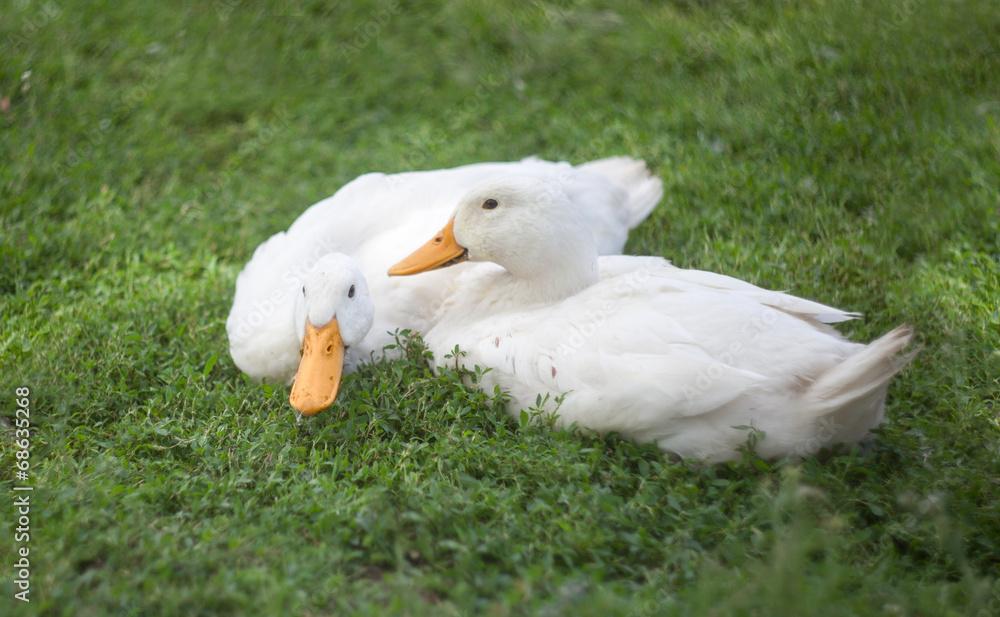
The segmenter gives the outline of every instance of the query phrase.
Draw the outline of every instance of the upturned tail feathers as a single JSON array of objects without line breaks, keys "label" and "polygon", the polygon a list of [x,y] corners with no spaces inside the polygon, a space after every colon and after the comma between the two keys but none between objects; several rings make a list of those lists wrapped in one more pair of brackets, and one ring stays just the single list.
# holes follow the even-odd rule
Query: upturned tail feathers
[{"label": "upturned tail feathers", "polygon": [[916,355],[916,351],[900,355],[912,337],[912,329],[904,324],[869,344],[863,349],[822,374],[803,393],[802,406],[813,418],[827,417],[830,422],[837,427],[837,441],[851,443],[862,440],[870,430],[880,424],[884,415],[884,398],[890,379]]},{"label": "upturned tail feathers", "polygon": [[628,214],[628,228],[633,228],[646,219],[655,206],[659,203],[663,196],[663,187],[662,182],[659,178],[651,176],[644,161],[622,156],[616,156],[584,163],[578,168],[617,181],[627,189],[629,197],[626,206]]}]

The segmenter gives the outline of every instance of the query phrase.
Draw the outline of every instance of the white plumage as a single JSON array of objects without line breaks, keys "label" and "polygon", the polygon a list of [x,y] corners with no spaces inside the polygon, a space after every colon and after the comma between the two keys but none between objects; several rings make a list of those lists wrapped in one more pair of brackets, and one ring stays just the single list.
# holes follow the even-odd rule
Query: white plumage
[{"label": "white plumage", "polygon": [[302,289],[305,279],[325,255],[341,252],[355,261],[366,279],[374,308],[374,324],[365,339],[347,348],[343,369],[349,371],[394,341],[390,333],[398,329],[429,330],[440,303],[455,291],[453,280],[465,269],[490,269],[494,266],[479,264],[430,273],[420,278],[388,278],[384,272],[398,257],[419,245],[453,210],[460,196],[483,179],[509,175],[533,178],[562,188],[605,254],[621,252],[629,230],[645,218],[662,196],[662,182],[650,177],[643,162],[620,156],[574,166],[531,158],[511,163],[482,163],[452,169],[394,174],[369,173],[353,180],[330,197],[310,207],[284,232],[279,232],[261,244],[238,277],[234,301],[227,323],[231,354],[238,367],[256,380],[292,382],[299,365],[303,324],[296,321],[296,314],[308,313]]},{"label": "white plumage", "polygon": [[826,324],[851,319],[857,315],[784,293],[769,291],[729,276],[676,268],[661,258],[620,256],[598,258],[597,246],[565,194],[554,187],[517,178],[485,181],[462,198],[453,221],[453,239],[472,261],[495,261],[503,270],[474,269],[460,273],[455,282],[458,292],[450,295],[423,335],[439,366],[455,362],[443,357],[457,346],[466,353],[459,361],[467,367],[488,367],[481,386],[489,392],[496,386],[510,395],[508,410],[513,414],[534,406],[539,395],[551,395],[545,408],[558,414],[558,424],[604,433],[613,432],[638,442],[656,442],[662,450],[714,462],[737,458],[748,436],[745,425],[765,433],[756,450],[764,457],[808,455],[826,445],[861,442],[883,418],[883,402],[889,380],[906,360],[898,355],[910,338],[908,327],[897,328],[869,346],[848,341]]}]

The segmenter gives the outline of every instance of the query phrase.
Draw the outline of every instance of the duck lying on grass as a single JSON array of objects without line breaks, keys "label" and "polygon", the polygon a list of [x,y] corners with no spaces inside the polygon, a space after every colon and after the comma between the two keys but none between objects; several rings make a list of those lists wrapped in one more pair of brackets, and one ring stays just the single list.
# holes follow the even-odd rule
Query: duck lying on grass
[{"label": "duck lying on grass", "polygon": [[[389,275],[409,275],[444,268],[463,261],[498,263],[503,269],[472,269],[459,273],[454,282],[457,291],[446,298],[423,336],[439,367],[449,363],[488,368],[481,385],[488,391],[497,386],[510,397],[506,407],[513,415],[535,406],[539,396],[548,397],[543,410],[558,413],[557,424],[658,444],[661,450],[713,462],[738,459],[750,427],[764,433],[755,450],[765,458],[808,455],[826,445],[859,443],[883,420],[886,386],[909,357],[899,355],[911,337],[909,327],[899,327],[869,345],[849,342],[828,325],[857,315],[719,274],[676,268],[662,258],[626,256],[600,257],[586,221],[558,185],[518,177],[484,181],[463,197],[453,218],[431,241],[389,270]],[[453,360],[444,359],[457,346],[464,354]]]},{"label": "duck lying on grass", "polygon": [[[363,175],[304,212],[286,232],[279,232],[260,245],[237,279],[234,302],[227,323],[230,351],[236,365],[253,379],[295,383],[290,400],[297,411],[310,416],[329,406],[335,398],[342,371],[350,371],[394,341],[392,332],[404,329],[424,332],[433,326],[438,307],[452,292],[463,268],[437,272],[418,279],[388,278],[385,272],[400,252],[419,245],[451,213],[462,194],[482,180],[511,174],[561,185],[569,207],[575,211],[602,254],[620,253],[630,229],[646,218],[662,197],[662,183],[649,175],[644,162],[624,157],[611,157],[574,166],[531,158],[509,163],[482,163],[449,169],[388,175],[377,173]],[[494,269],[493,265],[477,264],[470,269]]]}]

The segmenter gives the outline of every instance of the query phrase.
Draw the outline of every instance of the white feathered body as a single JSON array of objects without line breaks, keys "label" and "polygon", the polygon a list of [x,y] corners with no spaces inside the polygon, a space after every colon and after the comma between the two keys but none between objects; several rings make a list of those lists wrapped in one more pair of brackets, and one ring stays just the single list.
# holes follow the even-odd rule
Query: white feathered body
[{"label": "white feathered body", "polygon": [[424,336],[439,366],[456,362],[443,357],[457,346],[466,354],[459,361],[467,367],[489,367],[481,385],[489,392],[496,386],[509,395],[508,409],[513,415],[535,406],[538,395],[550,395],[544,409],[558,413],[558,424],[604,433],[613,432],[641,443],[655,442],[665,451],[709,461],[733,460],[748,437],[747,425],[765,433],[756,450],[765,457],[810,455],[823,446],[861,441],[883,419],[883,401],[889,380],[903,361],[895,357],[909,339],[908,329],[900,328],[868,346],[848,341],[825,324],[851,319],[855,315],[784,293],[769,291],[724,275],[676,268],[658,257],[600,257],[598,283],[553,303],[502,270],[464,272],[457,283],[464,292],[449,299],[435,325]]},{"label": "white feathered body", "polygon": [[650,177],[643,162],[617,156],[576,166],[533,159],[510,163],[482,163],[452,169],[394,174],[369,173],[353,180],[330,197],[310,207],[286,231],[277,233],[259,246],[237,279],[234,303],[227,321],[231,355],[238,366],[256,380],[292,381],[300,358],[300,337],[295,324],[295,300],[308,273],[320,258],[331,252],[345,253],[357,262],[365,276],[375,307],[374,326],[360,344],[348,349],[344,364],[347,372],[394,341],[390,333],[398,329],[429,330],[440,304],[455,291],[455,278],[464,271],[495,268],[488,264],[466,264],[416,277],[388,278],[385,271],[403,255],[421,245],[450,216],[463,193],[482,180],[503,175],[535,178],[560,186],[588,222],[603,254],[620,253],[629,230],[645,218],[663,195],[660,180]]}]

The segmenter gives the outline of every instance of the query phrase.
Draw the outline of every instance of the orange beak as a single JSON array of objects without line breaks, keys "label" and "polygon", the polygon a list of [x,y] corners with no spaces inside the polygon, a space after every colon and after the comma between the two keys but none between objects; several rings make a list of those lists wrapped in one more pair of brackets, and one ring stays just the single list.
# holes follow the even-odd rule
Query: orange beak
[{"label": "orange beak", "polygon": [[303,342],[303,354],[289,399],[290,404],[303,415],[311,416],[330,406],[336,397],[341,381],[345,351],[337,320],[333,318],[326,326],[317,329],[306,319],[306,331]]},{"label": "orange beak", "polygon": [[450,266],[468,260],[468,251],[456,241],[453,230],[454,218],[452,218],[444,228],[431,240],[388,270],[388,276],[395,276],[410,275]]}]

